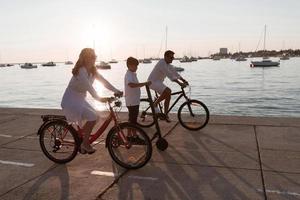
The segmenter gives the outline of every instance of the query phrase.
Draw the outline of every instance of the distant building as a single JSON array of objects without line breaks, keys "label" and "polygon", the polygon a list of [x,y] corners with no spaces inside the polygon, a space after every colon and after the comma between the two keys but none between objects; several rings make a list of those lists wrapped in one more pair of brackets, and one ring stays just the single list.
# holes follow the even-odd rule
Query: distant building
[{"label": "distant building", "polygon": [[219,51],[220,55],[227,55],[228,53],[228,49],[226,48],[220,48],[220,53]]}]

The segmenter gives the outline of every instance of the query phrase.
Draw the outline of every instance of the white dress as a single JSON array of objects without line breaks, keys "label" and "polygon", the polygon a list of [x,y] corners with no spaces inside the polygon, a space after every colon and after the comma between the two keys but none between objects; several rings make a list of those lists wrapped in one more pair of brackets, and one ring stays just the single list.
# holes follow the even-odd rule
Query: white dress
[{"label": "white dress", "polygon": [[73,76],[70,81],[68,86],[66,89],[62,99],[61,105],[63,112],[67,119],[68,123],[76,123],[82,126],[84,121],[96,121],[97,117],[96,111],[86,100],[87,91],[96,99],[100,98],[95,90],[92,85],[95,79],[94,75],[89,75],[85,67],[81,67],[77,76]]}]

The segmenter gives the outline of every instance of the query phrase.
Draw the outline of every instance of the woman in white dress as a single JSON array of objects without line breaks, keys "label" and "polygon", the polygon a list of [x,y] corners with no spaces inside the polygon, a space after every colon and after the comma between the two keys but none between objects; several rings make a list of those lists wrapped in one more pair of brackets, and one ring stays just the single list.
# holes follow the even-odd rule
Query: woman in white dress
[{"label": "woman in white dress", "polygon": [[85,120],[86,122],[83,126],[83,131],[84,135],[82,144],[81,145],[81,152],[90,154],[95,152],[95,150],[89,143],[89,138],[92,130],[96,123],[97,117],[96,111],[86,100],[86,95],[88,91],[93,98],[99,101],[103,101],[101,97],[100,98],[92,85],[95,79],[99,81],[108,89],[112,91],[118,95],[122,95],[122,92],[117,89],[113,86],[104,78],[97,71],[95,66],[96,56],[94,50],[90,48],[86,48],[81,51],[79,58],[74,67],[72,71],[73,75],[66,89],[62,99],[61,106],[66,117],[69,123],[76,123],[82,125]]}]

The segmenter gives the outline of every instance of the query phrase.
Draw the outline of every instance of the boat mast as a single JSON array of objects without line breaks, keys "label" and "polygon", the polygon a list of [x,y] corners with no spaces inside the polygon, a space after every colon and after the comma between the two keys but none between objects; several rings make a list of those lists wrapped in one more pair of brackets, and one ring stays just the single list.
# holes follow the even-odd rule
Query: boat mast
[{"label": "boat mast", "polygon": [[266,45],[266,26],[265,24],[264,31],[264,52],[266,51],[266,47],[265,49]]},{"label": "boat mast", "polygon": [[167,51],[167,37],[168,31],[168,27],[166,25],[166,36],[165,47],[165,51]]}]

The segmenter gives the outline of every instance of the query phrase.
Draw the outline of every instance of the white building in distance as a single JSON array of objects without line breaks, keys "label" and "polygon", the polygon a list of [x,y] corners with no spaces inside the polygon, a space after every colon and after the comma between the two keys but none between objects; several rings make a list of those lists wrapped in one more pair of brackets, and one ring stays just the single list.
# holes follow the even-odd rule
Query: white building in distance
[{"label": "white building in distance", "polygon": [[222,55],[224,55],[228,54],[228,49],[226,48],[220,48],[220,52],[218,52]]}]

